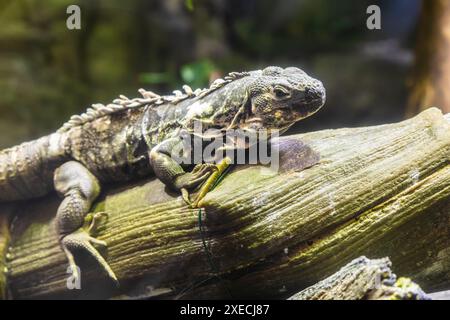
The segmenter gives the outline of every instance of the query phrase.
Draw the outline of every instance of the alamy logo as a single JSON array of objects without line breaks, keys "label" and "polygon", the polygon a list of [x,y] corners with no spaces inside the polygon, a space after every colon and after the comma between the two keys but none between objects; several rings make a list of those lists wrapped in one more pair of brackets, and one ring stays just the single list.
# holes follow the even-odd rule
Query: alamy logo
[{"label": "alamy logo", "polygon": [[71,267],[73,266],[68,266],[66,273],[71,275],[67,278],[66,283],[66,285],[67,289],[71,290],[76,289],[80,290],[81,288],[81,271],[79,267],[77,266]]},{"label": "alamy logo", "polygon": [[367,19],[366,24],[368,29],[371,30],[380,30],[381,28],[381,10],[379,6],[377,5],[371,5],[367,7],[366,13],[370,15]]},{"label": "alamy logo", "polygon": [[71,5],[67,7],[66,12],[69,15],[66,20],[66,25],[69,30],[80,30],[81,28],[81,10],[79,6],[77,5]]}]

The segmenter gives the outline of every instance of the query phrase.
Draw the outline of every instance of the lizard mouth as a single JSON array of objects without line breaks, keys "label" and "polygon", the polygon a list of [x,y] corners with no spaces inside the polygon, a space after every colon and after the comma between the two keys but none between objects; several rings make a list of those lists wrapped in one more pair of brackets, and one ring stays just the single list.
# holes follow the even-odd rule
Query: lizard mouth
[{"label": "lizard mouth", "polygon": [[301,118],[305,118],[313,114],[319,110],[323,105],[324,103],[323,99],[319,98],[317,99],[315,99],[306,104],[303,104],[299,112]]}]

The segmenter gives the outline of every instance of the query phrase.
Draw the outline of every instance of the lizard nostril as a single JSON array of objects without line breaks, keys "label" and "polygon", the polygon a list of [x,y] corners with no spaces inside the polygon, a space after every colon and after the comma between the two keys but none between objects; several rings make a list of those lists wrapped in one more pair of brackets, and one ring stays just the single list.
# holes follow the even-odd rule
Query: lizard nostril
[{"label": "lizard nostril", "polygon": [[306,88],[305,93],[306,99],[310,100],[323,99],[325,96],[325,90],[323,84],[319,81],[315,82],[311,85],[312,86]]},{"label": "lizard nostril", "polygon": [[305,98],[308,100],[314,100],[320,98],[321,98],[320,90],[315,89],[317,88],[311,87],[305,89]]}]

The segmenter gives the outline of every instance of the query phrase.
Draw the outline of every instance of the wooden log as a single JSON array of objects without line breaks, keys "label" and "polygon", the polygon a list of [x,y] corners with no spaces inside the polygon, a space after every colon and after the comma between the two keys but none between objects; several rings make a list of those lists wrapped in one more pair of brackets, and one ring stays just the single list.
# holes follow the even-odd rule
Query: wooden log
[{"label": "wooden log", "polygon": [[10,236],[8,227],[9,223],[9,215],[6,206],[3,206],[2,214],[0,214],[0,299],[4,299],[7,295],[7,289],[6,285],[7,277],[6,278],[7,272],[6,258],[8,246],[10,240]]},{"label": "wooden log", "polygon": [[363,256],[354,260],[329,277],[312,286],[305,289],[289,298],[289,300],[431,300],[431,297],[425,293],[419,286],[407,278],[399,278],[391,271],[391,261],[387,258],[371,260]]},{"label": "wooden log", "polygon": [[[98,238],[108,243],[108,250],[104,254],[122,285],[116,290],[88,258],[80,254],[77,258],[82,277],[81,290],[68,290],[67,262],[59,247],[55,236],[53,220],[59,200],[53,196],[16,205],[11,215],[10,239],[6,263],[9,293],[12,298],[142,297],[195,298],[286,298],[332,274],[353,259],[362,255],[374,258],[389,256],[398,273],[415,279],[427,292],[450,288],[450,165],[450,119],[437,109],[432,108],[409,120],[393,124],[360,128],[328,130],[286,137],[282,139],[289,148],[281,151],[281,172],[273,172],[260,166],[236,167],[204,200],[200,222],[198,210],[188,209],[178,195],[171,193],[156,179],[141,181],[133,185],[112,187],[104,191],[93,211],[107,211],[109,218],[98,229]],[[320,162],[312,166],[316,152],[320,155]]]},{"label": "wooden log", "polygon": [[450,300],[450,290],[448,290],[444,291],[436,292],[428,294],[429,297],[433,300]]}]

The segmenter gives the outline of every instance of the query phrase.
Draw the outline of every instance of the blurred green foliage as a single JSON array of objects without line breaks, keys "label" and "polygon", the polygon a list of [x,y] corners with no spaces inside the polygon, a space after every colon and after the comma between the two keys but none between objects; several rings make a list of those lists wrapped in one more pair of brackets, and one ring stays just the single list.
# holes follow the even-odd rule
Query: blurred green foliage
[{"label": "blurred green foliage", "polygon": [[181,71],[180,75],[181,75],[182,82],[187,84],[194,88],[202,87],[208,84],[211,75],[217,68],[211,61],[204,59],[206,60],[201,60],[197,62],[186,64],[181,67]]},{"label": "blurred green foliage", "polygon": [[185,0],[185,3],[186,7],[189,11],[193,11],[194,9],[194,5],[193,0]]},{"label": "blurred green foliage", "polygon": [[[107,103],[122,93],[130,97],[137,96],[137,89],[143,87],[162,94],[168,93],[186,83],[194,88],[207,86],[212,79],[231,71],[249,70],[272,64],[300,66],[316,76],[327,80],[326,86],[334,88],[334,68],[343,61],[335,55],[352,60],[353,55],[359,56],[357,48],[359,42],[370,37],[365,27],[365,8],[373,1],[286,0],[281,1],[259,0],[130,0],[125,2],[117,0],[0,0],[0,131],[0,148],[55,131],[70,115],[84,111],[89,104],[98,102]],[[81,30],[67,30],[66,25],[66,7],[75,3],[81,7]],[[365,64],[363,58],[364,73],[358,78],[370,76],[372,83],[389,78]],[[329,94],[331,104],[338,105],[343,101],[335,100],[345,95],[350,106],[353,102],[344,91]],[[330,123],[339,123],[338,119],[331,116],[318,123],[323,127]],[[348,86],[358,91],[357,83],[365,83],[360,79],[346,80],[357,82]],[[371,104],[364,100],[354,100],[357,106]],[[346,73],[351,63],[339,71]],[[401,98],[395,98],[392,103],[401,103]],[[353,76],[356,69],[348,70]]]}]

